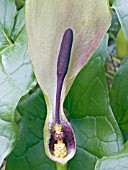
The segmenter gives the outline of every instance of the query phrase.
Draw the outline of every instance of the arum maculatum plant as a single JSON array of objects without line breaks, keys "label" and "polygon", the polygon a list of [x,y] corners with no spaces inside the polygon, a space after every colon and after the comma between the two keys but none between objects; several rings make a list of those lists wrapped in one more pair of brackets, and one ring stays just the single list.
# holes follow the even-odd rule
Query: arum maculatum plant
[{"label": "arum maculatum plant", "polygon": [[76,147],[75,136],[71,127],[71,126],[65,116],[63,105],[66,96],[76,76],[83,67],[102,39],[108,29],[110,25],[111,17],[107,0],[98,0],[100,1],[90,0],[89,2],[86,0],[44,0],[28,0],[26,6],[26,22],[28,37],[29,54],[39,84],[44,94],[47,106],[47,116],[44,129],[44,144],[46,153],[49,158],[57,163],[57,169],[66,169],[66,163],[75,155]]}]

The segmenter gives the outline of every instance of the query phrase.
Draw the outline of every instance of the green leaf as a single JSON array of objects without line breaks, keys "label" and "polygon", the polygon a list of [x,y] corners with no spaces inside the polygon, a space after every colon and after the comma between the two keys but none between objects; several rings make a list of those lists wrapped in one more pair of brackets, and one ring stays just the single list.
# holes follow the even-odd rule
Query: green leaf
[{"label": "green leaf", "polygon": [[128,1],[126,0],[115,0],[115,1],[112,6],[113,10],[114,8],[117,14],[123,30],[126,37],[128,40]]},{"label": "green leaf", "polygon": [[37,92],[36,92],[31,95],[27,97],[27,99],[21,102],[20,103],[17,108],[17,112],[20,114],[20,118],[18,121],[19,135],[18,142],[13,152],[7,159],[7,163],[6,170],[45,170],[49,169],[52,170],[56,170],[55,165],[45,154],[43,140],[43,129],[46,116],[46,105],[41,90],[37,90]]},{"label": "green leaf", "polygon": [[95,170],[127,170],[128,168],[128,144],[127,142],[123,151],[117,154],[114,154],[113,156],[107,157],[102,158],[104,159],[98,160],[96,165]]},{"label": "green leaf", "polygon": [[0,3],[0,50],[5,49],[3,48],[7,47],[12,44],[11,37],[10,39],[12,31],[13,30],[13,26],[15,21],[15,17],[17,13],[16,8],[14,1],[15,0],[1,0]]},{"label": "green leaf", "polygon": [[[18,131],[17,130],[17,126],[14,121],[14,112],[17,105],[17,104],[22,96],[28,93],[30,89],[31,89],[35,86],[36,82],[28,56],[27,39],[24,39],[25,36],[26,38],[26,34],[23,22],[25,21],[20,20],[19,15],[24,17],[24,10],[21,10],[18,14],[16,10],[15,1],[13,0],[1,0],[0,3],[0,41],[1,39],[0,46],[0,78],[1,76],[0,83],[0,137],[0,149],[1,147],[0,156],[0,166],[1,164],[4,159],[14,148],[17,138]],[[19,20],[21,21],[20,25],[22,25],[22,30],[18,29],[15,25],[19,24]],[[13,37],[18,38],[14,40],[11,35],[15,35]],[[16,15],[16,20],[15,18]]]},{"label": "green leaf", "polygon": [[112,83],[112,87],[110,93],[111,105],[117,121],[123,133],[125,140],[128,140],[128,76],[128,58],[127,56],[121,65],[117,73],[114,78],[113,82]]},{"label": "green leaf", "polygon": [[[75,154],[79,160],[78,164],[75,166],[75,158],[70,161],[69,166],[69,170],[74,170],[74,166],[78,169],[80,165],[82,170],[88,169],[93,170],[94,168],[94,163],[97,158],[101,158],[106,155],[109,155],[113,153],[116,153],[122,150],[123,146],[123,142],[122,135],[111,110],[109,103],[109,99],[107,85],[105,76],[104,65],[106,54],[107,43],[108,37],[105,37],[100,45],[91,58],[80,73],[76,79],[67,97],[65,105],[69,114],[68,113],[68,117],[73,128],[76,138],[77,147],[80,149],[82,148],[84,152],[82,153],[86,156],[79,156],[79,152]],[[73,167],[70,169],[70,163]],[[89,161],[85,161],[92,157]],[[93,165],[91,164],[93,159]]]},{"label": "green leaf", "polygon": [[[94,170],[95,165],[97,160],[98,160],[98,157],[92,154],[85,150],[83,149],[85,148],[81,148],[78,146],[76,151],[76,155],[74,157],[70,162],[69,160],[68,166],[68,170],[74,170],[79,168],[81,170]],[[82,137],[81,140],[82,142]],[[77,136],[76,137],[77,139]]]},{"label": "green leaf", "polygon": [[109,45],[111,45],[115,44],[116,38],[121,26],[120,25],[120,21],[119,23],[118,17],[116,13],[116,12],[113,11],[112,14],[112,22],[110,27],[108,31],[109,35]]},{"label": "green leaf", "polygon": [[[11,36],[12,41],[16,43],[16,42],[18,39],[18,38],[21,34],[22,33],[25,26],[25,8],[22,8],[18,13],[15,18],[15,22],[13,28],[13,30]],[[23,42],[25,41],[25,44],[27,42],[27,38],[26,37],[25,40]],[[27,37],[26,34],[26,33],[23,34]],[[21,40],[20,42],[22,42]]]}]

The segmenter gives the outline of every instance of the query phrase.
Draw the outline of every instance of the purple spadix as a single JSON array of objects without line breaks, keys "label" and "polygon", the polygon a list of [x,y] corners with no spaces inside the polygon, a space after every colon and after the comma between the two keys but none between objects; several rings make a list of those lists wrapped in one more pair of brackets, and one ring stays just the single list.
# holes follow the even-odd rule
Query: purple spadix
[{"label": "purple spadix", "polygon": [[70,28],[66,30],[63,36],[62,40],[59,54],[58,58],[57,67],[57,85],[56,98],[56,102],[55,119],[56,123],[59,124],[60,122],[59,112],[60,108],[60,104],[61,92],[64,80],[65,77],[67,73],[70,60],[71,51],[73,40],[73,33],[72,28],[71,30]]}]

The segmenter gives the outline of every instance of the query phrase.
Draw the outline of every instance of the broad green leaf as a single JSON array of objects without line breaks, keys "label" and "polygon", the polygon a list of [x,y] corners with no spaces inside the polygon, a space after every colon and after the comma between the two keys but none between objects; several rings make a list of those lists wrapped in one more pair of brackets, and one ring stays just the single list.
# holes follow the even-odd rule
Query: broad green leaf
[{"label": "broad green leaf", "polygon": [[[81,170],[94,170],[95,165],[97,160],[98,160],[98,157],[90,153],[83,148],[81,148],[78,146],[76,151],[76,155],[74,157],[70,162],[69,160],[68,167],[67,169],[70,170],[80,169]],[[81,143],[83,139],[81,137],[80,141],[81,139]],[[77,133],[79,133],[78,131]]]},{"label": "broad green leaf", "polygon": [[126,145],[123,151],[117,154],[113,154],[115,155],[109,157],[105,157],[100,160],[98,160],[96,165],[95,170],[127,170],[128,168],[128,143],[126,143]]},{"label": "broad green leaf", "polygon": [[128,40],[126,39],[122,29],[120,29],[120,30],[117,37],[116,46],[117,53],[119,58],[122,60],[127,56],[128,56]]},{"label": "broad green leaf", "polygon": [[30,58],[32,62],[37,79],[40,86],[44,93],[47,105],[47,121],[46,119],[44,134],[45,132],[45,139],[44,139],[46,147],[45,147],[47,155],[53,160],[64,164],[75,154],[68,154],[65,158],[61,159],[57,159],[54,155],[52,155],[48,146],[49,140],[51,136],[50,132],[50,128],[55,121],[56,96],[57,84],[57,66],[58,56],[63,36],[66,30],[70,28],[73,32],[73,42],[70,62],[67,74],[64,80],[61,93],[60,108],[60,112],[61,122],[67,122],[64,113],[63,108],[63,104],[65,97],[69,90],[76,76],[81,69],[87,61],[90,56],[94,51],[97,47],[108,29],[110,25],[111,19],[111,14],[109,10],[109,5],[108,0],[99,0],[98,2],[94,0],[86,1],[88,0],[62,0],[64,1],[56,0],[53,3],[53,0],[36,0],[38,1],[31,0],[26,1],[26,21],[27,27],[28,39]]},{"label": "broad green leaf", "polygon": [[[96,162],[96,158],[101,158],[106,155],[109,155],[113,153],[116,153],[122,150],[123,146],[123,142],[122,135],[111,110],[109,103],[109,99],[107,85],[105,75],[104,66],[106,54],[107,43],[108,37],[105,37],[100,45],[91,58],[80,73],[76,79],[70,91],[68,96],[67,96],[65,105],[68,113],[68,117],[73,128],[76,136],[76,143],[78,148],[87,151],[83,153],[86,155],[81,158],[78,153],[76,153],[76,157],[84,160],[77,164],[76,169],[78,169],[81,163],[81,170],[94,170],[94,159]],[[74,170],[75,158],[69,163],[69,170]],[[70,163],[74,167],[70,168]],[[86,159],[92,158],[86,162]],[[92,159],[93,161],[93,167],[92,164]]]},{"label": "broad green leaf", "polygon": [[[18,40],[18,37],[21,36],[22,33],[24,29],[25,23],[25,8],[22,8],[18,13],[15,18],[15,24],[14,22],[13,30],[11,36],[12,41],[16,43],[16,40]],[[25,41],[25,43],[27,42],[27,38],[25,38],[25,40],[19,41],[19,42],[23,43],[21,42],[23,41],[24,42]],[[26,36],[26,33],[23,34]]]},{"label": "broad green leaf", "polygon": [[18,104],[17,110],[18,114],[20,114],[18,121],[19,135],[18,142],[14,150],[7,159],[7,163],[6,170],[47,170],[47,169],[51,170],[55,170],[55,164],[46,156],[44,151],[43,136],[43,129],[46,116],[46,105],[41,90],[36,90],[38,91],[32,94],[33,95],[28,96],[26,100],[23,101]]},{"label": "broad green leaf", "polygon": [[112,22],[110,27],[108,31],[109,35],[109,47],[111,45],[115,45],[116,38],[118,33],[120,29],[120,23],[118,19],[118,17],[116,13],[116,12],[113,11],[112,14]]},{"label": "broad green leaf", "polygon": [[13,28],[14,23],[15,21],[15,17],[17,13],[16,8],[14,1],[15,0],[0,0],[0,50],[5,49],[3,48],[7,47],[12,44],[11,35]]},{"label": "broad green leaf", "polygon": [[128,0],[115,0],[115,1],[112,6],[113,10],[114,8],[117,14],[123,30],[126,37],[128,40]]},{"label": "broad green leaf", "polygon": [[[20,20],[22,27],[21,30],[14,26],[18,25],[20,17],[18,16],[24,16],[24,10],[23,10],[18,13],[17,13],[16,9],[15,2],[14,0],[1,0],[0,3],[0,41],[1,39],[0,47],[1,51],[0,52],[0,103],[0,149],[1,147],[0,154],[0,164],[1,166],[2,162],[7,155],[13,150],[17,139],[17,127],[14,121],[14,112],[18,102],[22,96],[28,93],[30,89],[32,89],[35,85],[36,84],[33,72],[30,63],[28,56],[27,41],[26,37],[25,40],[26,34],[24,26],[24,21]],[[14,34],[16,39],[14,40],[12,37],[13,33]],[[16,20],[15,18],[16,15]]]},{"label": "broad green leaf", "polygon": [[112,83],[112,87],[110,93],[111,105],[117,121],[123,133],[125,140],[128,140],[128,76],[128,58],[127,56],[121,65],[119,69],[119,70],[115,76],[113,81]]}]

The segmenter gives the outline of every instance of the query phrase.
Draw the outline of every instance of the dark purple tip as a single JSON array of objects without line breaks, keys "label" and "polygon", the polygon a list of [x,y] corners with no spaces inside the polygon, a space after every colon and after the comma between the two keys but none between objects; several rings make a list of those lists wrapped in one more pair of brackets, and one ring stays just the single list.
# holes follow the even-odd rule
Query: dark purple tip
[{"label": "dark purple tip", "polygon": [[69,64],[71,51],[73,39],[73,31],[71,29],[67,29],[64,34],[62,41],[60,50],[58,58],[57,69],[57,73],[58,79],[62,79],[60,80],[64,79],[65,76],[68,70],[68,66]]},{"label": "dark purple tip", "polygon": [[60,105],[60,100],[62,87],[64,79],[67,73],[69,64],[71,51],[73,39],[73,33],[72,28],[71,30],[70,28],[66,30],[63,36],[62,43],[61,41],[61,46],[58,58],[57,69],[57,85],[56,100],[56,104],[55,119],[56,123],[60,123],[59,113]]}]

